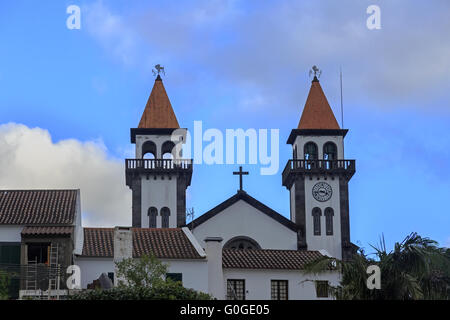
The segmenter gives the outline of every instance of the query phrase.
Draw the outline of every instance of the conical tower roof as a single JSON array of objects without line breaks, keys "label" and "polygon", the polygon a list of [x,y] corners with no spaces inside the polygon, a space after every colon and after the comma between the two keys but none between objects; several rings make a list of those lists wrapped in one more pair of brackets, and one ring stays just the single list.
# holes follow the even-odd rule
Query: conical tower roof
[{"label": "conical tower roof", "polygon": [[173,109],[170,102],[169,98],[164,87],[161,77],[158,75],[156,79],[150,95],[138,126],[138,128],[171,128],[176,129],[180,127]]},{"label": "conical tower roof", "polygon": [[300,120],[298,125],[298,129],[341,129],[336,119],[324,93],[317,77],[314,77]]}]

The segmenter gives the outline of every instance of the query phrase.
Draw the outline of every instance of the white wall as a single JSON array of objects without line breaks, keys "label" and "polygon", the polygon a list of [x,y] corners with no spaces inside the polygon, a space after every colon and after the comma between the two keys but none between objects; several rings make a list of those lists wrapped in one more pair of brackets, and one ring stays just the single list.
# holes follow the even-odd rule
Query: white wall
[{"label": "white wall", "polygon": [[162,223],[161,210],[164,206],[170,208],[169,227],[173,228],[177,228],[177,214],[176,197],[177,181],[174,176],[170,181],[168,175],[165,175],[163,181],[161,175],[158,175],[155,181],[154,176],[150,175],[148,181],[145,175],[141,175],[142,183],[142,189],[141,206],[142,210],[141,215],[141,226],[148,229],[149,225],[148,209],[153,206],[157,208],[158,212],[157,221],[157,227],[160,228]]},{"label": "white wall", "polygon": [[163,143],[167,141],[171,141],[170,135],[137,135],[136,138],[136,159],[141,159],[142,157],[142,146],[145,142],[150,140],[156,144],[156,149],[157,153],[154,157],[159,159],[162,158],[161,149]]},{"label": "white wall", "polygon": [[87,288],[87,285],[91,283],[95,280],[99,278],[102,273],[107,273],[115,271],[115,265],[112,258],[97,258],[79,257],[75,257],[74,263],[80,267],[81,271],[81,286],[83,289]]},{"label": "white wall", "polygon": [[323,159],[323,145],[327,142],[333,142],[336,144],[338,153],[337,155],[338,159],[344,159],[343,146],[343,136],[297,136],[292,147],[297,146],[297,155],[298,153],[297,159],[304,159],[304,145],[309,142],[313,142],[317,145],[318,149],[318,160]]},{"label": "white wall", "polygon": [[23,226],[19,225],[0,225],[0,242],[21,242],[21,232],[23,228]]},{"label": "white wall", "polygon": [[[156,147],[157,154],[154,157],[159,159],[162,158],[161,149],[162,145],[167,141],[172,141],[171,139],[171,135],[136,135],[136,141],[135,145],[136,149],[135,150],[136,159],[141,159],[142,157],[142,145],[147,141],[151,141],[155,143]],[[181,134],[184,135],[180,137],[184,142],[186,138],[187,130],[185,129],[177,129],[177,135]]]},{"label": "white wall", "polygon": [[225,289],[226,291],[227,283],[227,279],[245,279],[246,300],[271,300],[271,280],[288,280],[288,300],[329,300],[333,297],[325,298],[316,298],[315,282],[304,280],[327,280],[334,286],[338,285],[339,281],[339,276],[337,272],[333,273],[329,272],[320,275],[304,274],[300,271],[296,270],[268,270],[234,269],[224,269]]},{"label": "white wall", "polygon": [[193,233],[203,248],[205,248],[204,239],[207,237],[219,237],[223,238],[222,246],[224,245],[231,239],[237,236],[246,236],[252,238],[260,245],[262,249],[282,249],[297,250],[297,234],[293,231],[255,208],[242,200],[239,201],[198,226],[194,226]]},{"label": "white wall", "polygon": [[208,292],[208,268],[206,259],[193,260],[161,260],[169,265],[169,273],[182,273],[182,281],[184,287],[189,288],[206,293]]},{"label": "white wall", "polygon": [[[207,293],[208,291],[208,271],[206,259],[197,260],[160,260],[164,263],[168,263],[169,267],[168,272],[173,273],[183,273],[183,287],[190,288]],[[75,264],[79,266],[81,270],[81,285],[84,290],[88,284],[99,278],[102,273],[115,272],[115,265],[112,257],[108,258],[76,257]]]},{"label": "white wall", "polygon": [[[339,178],[325,180],[321,176],[318,181],[317,177],[315,177],[311,180],[306,177],[305,180],[305,191],[306,199],[305,203],[306,215],[306,239],[308,250],[317,250],[324,249],[332,256],[339,259],[342,259],[340,213],[340,199]],[[319,182],[327,182],[332,188],[332,197],[328,200],[324,202],[320,202],[315,199],[312,194],[313,186]],[[321,236],[314,235],[312,209],[315,207],[319,207],[323,213],[320,217],[321,231]],[[334,211],[333,222],[333,235],[326,235],[326,219],[324,214],[327,207],[331,207]]]}]

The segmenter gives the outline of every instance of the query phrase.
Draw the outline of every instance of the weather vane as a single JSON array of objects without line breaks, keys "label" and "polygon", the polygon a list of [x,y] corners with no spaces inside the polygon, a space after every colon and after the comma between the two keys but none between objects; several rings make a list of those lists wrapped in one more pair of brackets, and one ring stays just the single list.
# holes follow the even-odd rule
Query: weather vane
[{"label": "weather vane", "polygon": [[[165,76],[165,71],[164,66],[163,68],[160,64],[156,64],[158,65],[155,65],[155,69],[152,69],[152,72],[154,76],[156,75],[160,75],[161,71]],[[156,72],[155,70],[156,68]]]},{"label": "weather vane", "polygon": [[320,78],[320,76],[322,72],[316,65],[313,65],[312,69],[309,72],[309,74],[310,78],[313,73],[314,75],[314,77]]}]

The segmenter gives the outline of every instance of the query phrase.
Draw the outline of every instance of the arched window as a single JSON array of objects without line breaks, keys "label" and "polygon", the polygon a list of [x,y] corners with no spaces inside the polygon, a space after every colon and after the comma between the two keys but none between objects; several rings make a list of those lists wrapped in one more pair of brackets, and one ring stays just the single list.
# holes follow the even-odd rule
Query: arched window
[{"label": "arched window", "polygon": [[161,210],[162,223],[161,227],[164,228],[169,228],[169,221],[170,213],[170,209],[166,207],[163,207]]},{"label": "arched window", "polygon": [[142,158],[151,159],[155,159],[157,155],[156,144],[152,141],[146,141],[142,146]]},{"label": "arched window", "polygon": [[251,238],[244,236],[239,236],[231,239],[225,244],[223,248],[226,249],[244,250],[245,249],[261,249],[261,248],[257,242]]},{"label": "arched window", "polygon": [[317,145],[313,142],[309,142],[304,145],[304,159],[307,160],[314,160],[318,159],[318,150]]},{"label": "arched window", "polygon": [[322,214],[321,211],[321,209],[317,207],[316,207],[312,209],[313,223],[313,231],[314,235],[321,235],[321,231],[320,218]]},{"label": "arched window", "polygon": [[324,160],[337,160],[337,149],[336,144],[335,144],[332,142],[328,142],[324,144],[323,151],[323,156]]},{"label": "arched window", "polygon": [[326,221],[326,235],[333,235],[333,221],[334,211],[332,208],[328,207],[329,208],[326,208],[324,213]]},{"label": "arched window", "polygon": [[325,163],[325,167],[326,169],[330,169],[335,168],[337,164],[335,160],[337,160],[337,149],[336,145],[332,142],[328,142],[324,144],[323,149],[323,159],[326,160]]},{"label": "arched window", "polygon": [[170,141],[167,141],[163,143],[161,149],[161,154],[163,159],[173,159],[173,152],[175,152],[174,148],[175,146],[174,142]]},{"label": "arched window", "polygon": [[149,228],[156,228],[157,224],[156,225],[157,213],[157,209],[154,207],[150,207],[148,210],[149,224]]},{"label": "arched window", "polygon": [[316,144],[312,142],[309,142],[304,145],[304,159],[309,161],[305,161],[305,169],[311,169],[315,168],[317,164],[315,160],[319,159],[318,158],[318,149]]}]

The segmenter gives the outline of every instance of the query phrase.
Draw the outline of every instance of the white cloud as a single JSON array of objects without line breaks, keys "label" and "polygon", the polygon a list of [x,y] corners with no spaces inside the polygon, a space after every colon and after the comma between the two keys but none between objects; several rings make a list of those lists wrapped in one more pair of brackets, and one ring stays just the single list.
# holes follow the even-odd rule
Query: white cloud
[{"label": "white cloud", "polygon": [[74,139],[70,139],[53,142],[48,131],[40,128],[31,128],[20,124],[11,123],[0,126],[0,189],[59,189],[68,188],[81,190],[81,201],[84,226],[102,226],[131,225],[131,192],[125,184],[123,159],[112,159],[107,156],[107,151],[102,141],[90,141],[82,142]]},{"label": "white cloud", "polygon": [[104,5],[102,1],[98,1],[83,7],[82,12],[86,13],[86,17],[85,22],[86,28],[91,35],[100,42],[102,46],[125,65],[133,65],[136,59],[137,45],[137,41],[135,32],[128,24],[124,22],[122,16],[114,14]]}]

